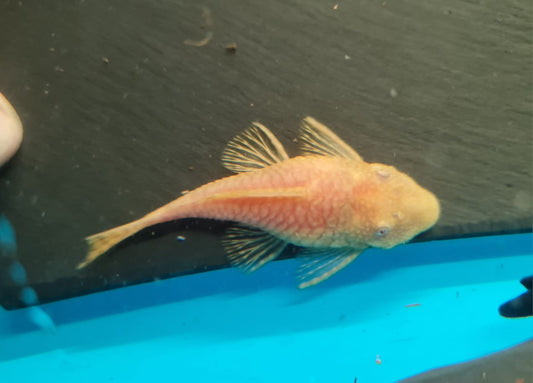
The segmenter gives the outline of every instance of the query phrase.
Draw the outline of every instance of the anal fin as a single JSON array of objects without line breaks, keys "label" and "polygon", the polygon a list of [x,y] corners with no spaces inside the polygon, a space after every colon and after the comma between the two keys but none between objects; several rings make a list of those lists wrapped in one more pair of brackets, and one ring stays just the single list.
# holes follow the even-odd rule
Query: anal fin
[{"label": "anal fin", "polygon": [[286,242],[262,230],[245,226],[238,226],[229,228],[222,242],[224,248],[232,265],[239,268],[246,273],[250,273],[255,271],[263,265],[279,256],[287,246]]},{"label": "anal fin", "polygon": [[302,289],[315,285],[327,279],[351,263],[363,250],[348,248],[328,248],[324,249],[320,248],[305,248],[300,256],[302,263],[298,270],[298,278],[301,283],[297,286]]}]

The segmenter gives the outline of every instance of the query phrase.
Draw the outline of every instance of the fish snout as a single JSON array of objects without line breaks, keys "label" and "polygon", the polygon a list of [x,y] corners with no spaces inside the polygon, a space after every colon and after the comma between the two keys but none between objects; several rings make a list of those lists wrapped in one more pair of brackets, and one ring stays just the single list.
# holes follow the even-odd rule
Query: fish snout
[{"label": "fish snout", "polygon": [[409,200],[404,209],[403,215],[403,219],[398,219],[399,234],[398,243],[404,243],[410,240],[417,235],[429,229],[436,224],[440,216],[440,204],[436,196],[426,189],[422,189]]},{"label": "fish snout", "polygon": [[400,244],[407,242],[417,235],[431,228],[438,221],[440,214],[440,205],[438,200],[434,194],[425,189],[421,189],[418,193],[415,193],[403,201],[396,209],[374,225],[374,230],[371,238],[368,243],[374,247],[388,249]]},{"label": "fish snout", "polygon": [[435,195],[429,191],[425,190],[427,194],[425,198],[425,203],[421,206],[423,206],[423,222],[425,222],[424,226],[420,232],[425,231],[434,226],[437,222],[440,216],[440,205],[439,201]]}]

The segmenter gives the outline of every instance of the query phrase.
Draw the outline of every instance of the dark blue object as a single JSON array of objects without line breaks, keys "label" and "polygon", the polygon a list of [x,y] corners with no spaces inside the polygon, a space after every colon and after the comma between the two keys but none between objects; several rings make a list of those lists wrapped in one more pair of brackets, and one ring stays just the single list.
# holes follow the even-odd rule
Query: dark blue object
[{"label": "dark blue object", "polygon": [[533,296],[532,291],[533,275],[521,279],[520,283],[529,290],[528,291],[513,299],[503,304],[499,308],[499,312],[503,317],[512,318],[528,317],[533,315]]}]

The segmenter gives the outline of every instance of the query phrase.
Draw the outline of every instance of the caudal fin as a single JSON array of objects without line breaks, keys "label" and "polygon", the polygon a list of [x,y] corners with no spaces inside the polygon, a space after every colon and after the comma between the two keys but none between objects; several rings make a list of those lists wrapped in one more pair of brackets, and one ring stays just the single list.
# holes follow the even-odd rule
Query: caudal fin
[{"label": "caudal fin", "polygon": [[77,270],[83,268],[94,261],[94,260],[125,239],[138,231],[145,226],[139,221],[135,221],[88,237],[85,238],[89,248],[87,257],[77,266]]}]

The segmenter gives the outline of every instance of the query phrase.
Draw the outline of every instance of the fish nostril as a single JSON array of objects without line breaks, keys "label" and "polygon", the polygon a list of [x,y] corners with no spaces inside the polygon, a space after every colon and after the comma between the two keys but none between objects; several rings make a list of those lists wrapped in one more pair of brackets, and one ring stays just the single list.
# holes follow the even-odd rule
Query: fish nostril
[{"label": "fish nostril", "polygon": [[403,218],[403,214],[400,212],[396,212],[392,214],[393,217],[399,220],[401,220]]}]

